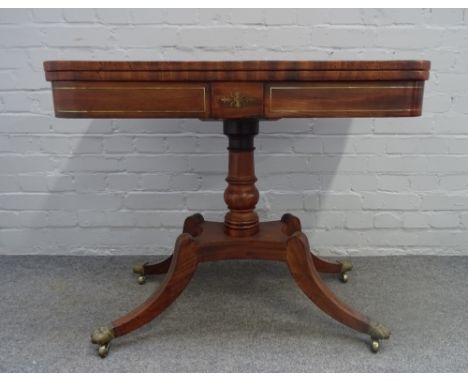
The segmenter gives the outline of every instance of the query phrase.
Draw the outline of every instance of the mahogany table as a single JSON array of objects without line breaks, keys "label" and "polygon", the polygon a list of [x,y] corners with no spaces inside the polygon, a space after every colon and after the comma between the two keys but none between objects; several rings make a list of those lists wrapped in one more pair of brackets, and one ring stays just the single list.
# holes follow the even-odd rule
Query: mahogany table
[{"label": "mahogany table", "polygon": [[131,332],[154,319],[174,301],[187,285],[200,262],[229,259],[260,259],[286,262],[292,276],[303,291],[322,311],[343,324],[370,336],[371,350],[378,352],[380,340],[389,338],[390,332],[385,326],[370,319],[338,299],[322,280],[319,273],[336,273],[344,283],[352,266],[348,261],[329,262],[311,253],[307,238],[302,231],[299,218],[287,213],[278,221],[260,222],[255,208],[259,198],[254,169],[254,137],[258,132],[260,120],[301,117],[408,117],[421,115],[424,81],[428,79],[430,63],[426,61],[254,61],[232,62],[131,62],[87,61],[50,61],[44,63],[46,79],[52,82],[55,116],[66,118],[196,118],[204,120],[223,120],[224,133],[228,138],[229,159],[227,185],[224,196],[228,209],[223,222],[205,221],[200,213],[186,219],[172,255],[160,263],[147,263],[133,268],[141,284],[147,275],[166,274],[165,279],[156,291],[140,306],[109,324],[94,331],[91,337],[93,343],[98,345],[98,353],[103,357],[107,356],[111,340]]}]

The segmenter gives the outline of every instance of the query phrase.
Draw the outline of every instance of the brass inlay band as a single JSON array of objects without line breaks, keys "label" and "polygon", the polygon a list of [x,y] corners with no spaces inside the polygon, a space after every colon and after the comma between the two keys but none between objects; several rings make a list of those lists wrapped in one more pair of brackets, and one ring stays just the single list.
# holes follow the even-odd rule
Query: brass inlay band
[{"label": "brass inlay band", "polygon": [[399,89],[420,89],[424,86],[395,86],[391,85],[387,86],[357,86],[353,85],[351,86],[280,86],[276,87],[274,86],[270,87],[270,95],[272,90],[276,90],[287,89],[289,90],[294,89],[300,89],[298,90],[305,89],[382,89],[382,88],[386,89],[390,88]]},{"label": "brass inlay band", "polygon": [[153,90],[203,90],[203,110],[133,110],[129,109],[125,110],[57,110],[57,112],[62,113],[195,113],[206,112],[206,87],[202,86],[203,87],[80,87],[53,87],[54,90],[124,90],[142,90],[146,89]]},{"label": "brass inlay band", "polygon": [[135,87],[113,86],[106,87],[100,86],[93,87],[85,86],[67,87],[69,86],[60,86],[52,88],[55,90],[82,90],[80,89],[89,90],[134,90],[150,89],[165,90],[204,90],[206,87],[188,87],[184,86],[176,87],[155,87],[151,86],[143,87],[145,86]]},{"label": "brass inlay band", "polygon": [[57,110],[57,112],[64,113],[172,113],[170,112],[179,113],[188,113],[199,112],[203,112],[206,110],[133,110],[130,109],[126,110]]},{"label": "brass inlay band", "polygon": [[332,108],[328,110],[306,108],[308,109],[274,109],[272,106],[273,102],[272,97],[273,90],[300,90],[323,89],[337,89],[341,90],[352,89],[422,89],[424,86],[396,86],[392,85],[386,86],[361,86],[351,85],[349,86],[277,86],[279,87],[271,86],[269,89],[269,104],[271,112],[289,112],[293,113],[310,112],[318,113],[341,112],[360,112],[383,111],[396,111],[404,112],[413,111],[413,108],[382,109],[355,109],[357,108],[349,109],[338,109]]},{"label": "brass inlay band", "polygon": [[290,109],[292,110],[286,109],[274,109],[270,108],[270,111],[275,112],[290,112],[295,113],[310,112],[319,113],[342,112],[360,112],[383,111],[411,111],[416,110],[411,108],[389,109],[354,109],[356,108],[350,109],[338,109],[332,108],[327,110],[319,109]]}]

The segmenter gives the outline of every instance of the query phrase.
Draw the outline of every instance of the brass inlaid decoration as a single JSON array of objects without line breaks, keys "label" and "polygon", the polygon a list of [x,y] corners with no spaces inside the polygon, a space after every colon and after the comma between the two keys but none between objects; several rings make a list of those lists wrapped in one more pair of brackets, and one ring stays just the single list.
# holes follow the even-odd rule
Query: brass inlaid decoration
[{"label": "brass inlaid decoration", "polygon": [[221,97],[219,101],[222,104],[229,107],[239,108],[249,106],[255,105],[258,103],[258,99],[255,97],[253,97],[242,95],[238,92],[236,92],[228,96]]},{"label": "brass inlaid decoration", "polygon": [[423,88],[423,86],[417,85],[408,86],[394,85],[370,86],[364,85],[361,86],[351,85],[345,86],[271,86],[269,89],[269,104],[271,112],[291,112],[289,113],[300,112],[329,113],[330,111],[341,112],[360,112],[383,111],[406,112],[415,110],[411,108],[380,108],[356,109],[358,108],[344,109],[338,109],[334,108],[330,109],[314,109],[310,108],[298,109],[275,109],[272,107],[273,103],[273,91],[288,90],[313,90],[318,89],[329,90],[336,89],[340,90],[363,89],[409,89],[413,90],[415,89],[419,90]]},{"label": "brass inlaid decoration", "polygon": [[162,87],[159,86],[155,87],[146,87],[142,86],[132,87],[113,87],[98,86],[94,87],[84,86],[78,86],[74,87],[70,86],[59,86],[52,89],[57,90],[127,90],[197,90],[201,90],[203,97],[203,110],[185,110],[181,109],[177,110],[134,110],[130,109],[122,110],[77,110],[57,109],[56,113],[129,113],[205,113],[207,109],[206,106],[206,86],[194,87],[166,87],[168,86]]},{"label": "brass inlaid decoration", "polygon": [[184,113],[205,112],[205,109],[201,110],[130,110],[132,109],[124,110],[64,110],[58,109],[57,112],[60,113],[173,113],[171,112],[178,113]]}]

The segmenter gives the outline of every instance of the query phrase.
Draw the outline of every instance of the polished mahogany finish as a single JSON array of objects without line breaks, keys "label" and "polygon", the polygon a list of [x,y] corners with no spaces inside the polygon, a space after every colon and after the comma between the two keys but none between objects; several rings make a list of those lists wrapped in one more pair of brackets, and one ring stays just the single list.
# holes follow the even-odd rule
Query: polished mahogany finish
[{"label": "polished mahogany finish", "polygon": [[67,81],[53,84],[53,93],[56,116],[68,118],[110,118],[114,117],[127,118],[150,118],[154,117],[165,118],[210,118],[210,100],[209,85],[205,83],[194,82],[189,84],[164,82],[156,83],[143,82],[139,83],[131,82],[75,82]]},{"label": "polished mahogany finish", "polygon": [[[289,214],[285,214],[280,221],[260,223],[258,233],[248,237],[233,237],[227,233],[222,222],[205,222],[201,215],[197,214],[186,219],[183,232],[177,239],[173,255],[161,263],[145,266],[145,274],[157,274],[167,272],[166,278],[156,291],[141,305],[126,315],[112,322],[112,328],[116,338],[140,327],[153,319],[172,303],[187,285],[200,262],[239,259],[253,259],[279,261],[285,262],[298,285],[311,300],[324,312],[343,324],[363,333],[368,333],[370,321],[367,317],[340,301],[321,279],[314,264],[314,258],[323,263],[328,262],[311,255],[307,239],[300,229],[297,218]],[[169,259],[171,267],[166,267]],[[330,267],[336,264],[328,263]]]},{"label": "polished mahogany finish", "polygon": [[224,194],[224,199],[230,211],[225,216],[225,233],[231,236],[250,236],[258,232],[259,226],[259,219],[257,214],[254,210],[259,198],[259,194],[258,190],[255,186],[256,179],[254,167],[254,148],[253,143],[254,137],[258,132],[258,120],[252,119],[243,119],[239,120],[228,120],[224,121],[224,134],[228,136],[229,140],[229,156],[228,175],[226,179],[228,185]]},{"label": "polished mahogany finish", "polygon": [[[250,72],[268,72],[275,73],[301,71],[360,71],[364,70],[381,72],[390,71],[427,71],[430,67],[429,61],[419,60],[393,60],[371,61],[360,60],[314,61],[290,61],[283,61],[48,61],[44,62],[44,68],[46,72],[88,71],[99,73],[113,71],[167,72],[172,73],[179,72],[196,71],[217,73]],[[429,78],[426,72],[425,79]]]},{"label": "polished mahogany finish", "polygon": [[265,114],[266,118],[299,117],[366,117],[370,116],[377,117],[386,117],[416,116],[421,114],[423,90],[423,81],[388,81],[384,83],[373,81],[361,81],[347,82],[303,82],[299,84],[293,83],[267,83],[265,90]]},{"label": "polished mahogany finish", "polygon": [[175,300],[187,285],[200,262],[233,259],[254,259],[280,261],[286,263],[298,286],[325,313],[345,325],[371,337],[373,352],[379,349],[379,340],[389,338],[390,331],[344,303],[325,285],[318,272],[336,273],[344,283],[352,266],[349,262],[331,262],[312,254],[298,218],[290,214],[284,214],[280,221],[260,222],[255,207],[259,199],[254,166],[254,138],[259,129],[259,120],[299,117],[397,117],[421,115],[424,84],[428,77],[430,63],[426,61],[264,61],[217,62],[142,62],[78,61],[50,61],[44,63],[47,80],[52,81],[55,114],[59,117],[77,118],[191,118],[223,120],[224,132],[228,139],[229,163],[226,189],[224,195],[228,209],[223,222],[207,222],[199,213],[187,218],[171,256],[159,263],[138,265],[134,270],[143,282],[145,275],[166,274],[163,282],[145,302],[134,310],[93,333],[92,342],[99,345],[99,355],[106,356],[111,340],[135,330],[158,316]]},{"label": "polished mahogany finish", "polygon": [[134,62],[50,61],[44,63],[47,80],[52,81],[56,116],[75,118],[181,118],[224,119],[243,118],[276,119],[286,117],[351,117],[416,116],[421,114],[424,81],[428,78],[429,61],[268,61],[220,62]]}]

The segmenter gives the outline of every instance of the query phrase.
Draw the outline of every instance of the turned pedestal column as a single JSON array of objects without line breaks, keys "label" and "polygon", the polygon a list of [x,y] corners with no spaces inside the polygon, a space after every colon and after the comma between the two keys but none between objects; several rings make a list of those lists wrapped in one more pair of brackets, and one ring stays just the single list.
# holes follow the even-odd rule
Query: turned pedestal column
[{"label": "turned pedestal column", "polygon": [[243,120],[228,120],[224,121],[224,134],[228,136],[229,140],[228,151],[229,149],[229,156],[228,175],[226,179],[228,185],[224,194],[224,199],[229,210],[225,216],[224,222],[226,234],[233,237],[240,237],[251,236],[259,231],[259,218],[255,211],[255,207],[259,199],[259,192],[255,185],[257,179],[255,175],[254,164],[254,137],[258,132],[259,120],[251,119]]}]

